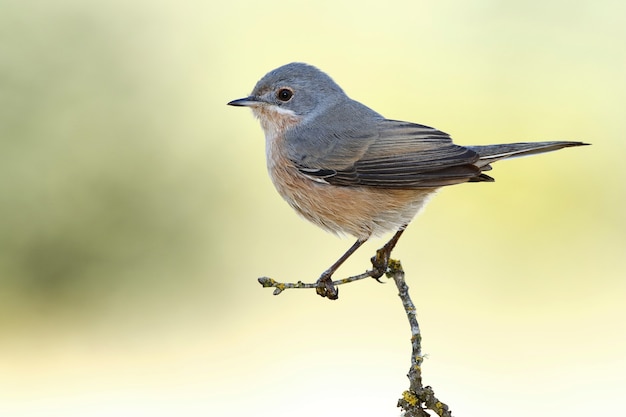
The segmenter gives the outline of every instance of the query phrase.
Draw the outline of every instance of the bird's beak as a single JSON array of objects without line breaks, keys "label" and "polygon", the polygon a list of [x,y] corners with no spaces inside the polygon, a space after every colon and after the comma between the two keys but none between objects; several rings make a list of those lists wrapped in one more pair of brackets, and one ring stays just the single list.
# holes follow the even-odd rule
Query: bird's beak
[{"label": "bird's beak", "polygon": [[253,107],[259,105],[263,101],[258,98],[254,96],[250,96],[243,98],[234,100],[227,103],[227,105],[233,106],[248,107]]}]

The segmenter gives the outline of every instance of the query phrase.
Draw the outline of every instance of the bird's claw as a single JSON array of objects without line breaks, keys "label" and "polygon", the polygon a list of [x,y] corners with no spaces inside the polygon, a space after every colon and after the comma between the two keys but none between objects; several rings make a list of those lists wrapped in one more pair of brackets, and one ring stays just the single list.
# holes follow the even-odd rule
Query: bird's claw
[{"label": "bird's claw", "polygon": [[371,258],[371,260],[373,267],[371,271],[371,277],[382,283],[380,279],[387,271],[389,266],[390,254],[386,247],[377,250],[376,255]]},{"label": "bird's claw", "polygon": [[331,276],[330,276],[324,274],[318,279],[316,289],[316,293],[322,297],[325,297],[331,300],[335,300],[338,299],[338,288],[334,286]]}]

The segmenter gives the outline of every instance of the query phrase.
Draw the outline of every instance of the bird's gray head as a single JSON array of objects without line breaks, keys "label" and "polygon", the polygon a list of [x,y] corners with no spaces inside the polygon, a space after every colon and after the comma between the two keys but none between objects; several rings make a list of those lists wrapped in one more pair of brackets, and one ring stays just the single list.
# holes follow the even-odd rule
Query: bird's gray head
[{"label": "bird's gray head", "polygon": [[335,104],[347,98],[342,89],[326,74],[313,66],[302,63],[291,63],[271,71],[258,81],[250,96],[229,102],[228,105],[251,107],[257,116],[270,112],[305,119],[316,115]]}]

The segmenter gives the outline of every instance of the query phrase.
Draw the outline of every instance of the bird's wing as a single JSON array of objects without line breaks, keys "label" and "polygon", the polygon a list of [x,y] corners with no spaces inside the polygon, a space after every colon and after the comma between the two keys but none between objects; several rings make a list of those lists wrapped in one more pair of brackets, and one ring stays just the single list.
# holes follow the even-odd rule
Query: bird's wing
[{"label": "bird's wing", "polygon": [[300,156],[299,160],[292,159],[302,173],[313,179],[335,185],[346,186],[362,186],[401,189],[430,188],[470,181],[488,181],[489,177],[481,173],[481,169],[472,164],[480,158],[477,153],[467,148],[453,144],[448,134],[427,126],[380,118],[370,125],[335,134],[333,139],[320,141],[334,145],[326,148],[328,152],[319,152],[315,158],[304,158]]}]

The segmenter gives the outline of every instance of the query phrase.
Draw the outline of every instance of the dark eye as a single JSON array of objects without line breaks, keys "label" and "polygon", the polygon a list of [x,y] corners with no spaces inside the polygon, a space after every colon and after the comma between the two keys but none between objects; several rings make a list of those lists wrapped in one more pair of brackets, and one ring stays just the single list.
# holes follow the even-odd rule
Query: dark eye
[{"label": "dark eye", "polygon": [[281,101],[285,102],[289,101],[292,97],[293,95],[293,91],[284,87],[277,92],[277,98]]}]

